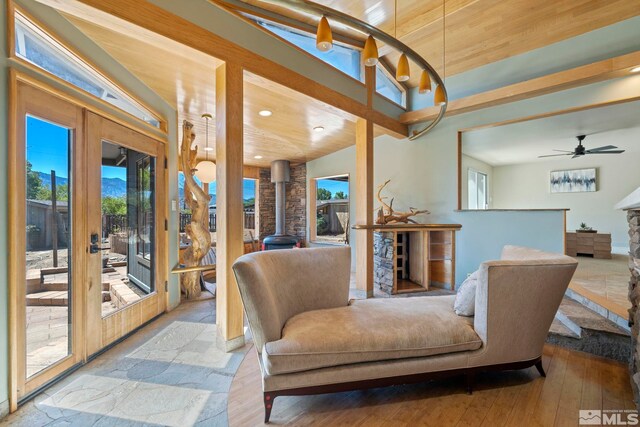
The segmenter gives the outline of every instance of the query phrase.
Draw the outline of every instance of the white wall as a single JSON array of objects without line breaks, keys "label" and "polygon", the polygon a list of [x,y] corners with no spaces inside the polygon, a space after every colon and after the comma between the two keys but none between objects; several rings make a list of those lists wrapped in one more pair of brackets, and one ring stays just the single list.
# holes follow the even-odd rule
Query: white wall
[{"label": "white wall", "polygon": [[[608,232],[612,234],[612,246],[619,248],[617,252],[626,253],[628,249],[628,228],[625,212],[613,209],[615,205],[640,185],[640,152],[626,152],[618,155],[593,155],[579,158],[494,167],[493,182],[493,207],[497,209],[550,208],[568,208],[567,217],[567,230],[575,230],[582,221],[601,232]],[[597,167],[597,191],[589,193],[550,193],[550,171],[558,170],[590,168]],[[621,135],[616,131],[590,136],[590,146],[616,145],[616,136]]]},{"label": "white wall", "polygon": [[482,161],[466,155],[462,154],[461,159],[462,163],[462,167],[461,171],[462,175],[461,190],[462,209],[468,209],[468,170],[471,169],[483,173],[487,175],[487,189],[488,205],[489,209],[493,208],[492,196],[493,190],[492,191],[493,183],[493,167],[490,165]]}]

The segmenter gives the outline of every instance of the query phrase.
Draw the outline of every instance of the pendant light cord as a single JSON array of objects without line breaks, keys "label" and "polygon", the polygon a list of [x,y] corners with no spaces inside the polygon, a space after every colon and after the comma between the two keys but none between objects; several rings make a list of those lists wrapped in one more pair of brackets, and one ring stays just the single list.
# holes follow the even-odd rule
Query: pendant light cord
[{"label": "pendant light cord", "polygon": [[206,146],[205,153],[207,162],[208,161],[208,157],[209,149],[208,151],[209,145],[208,146],[209,137],[208,139],[209,134],[208,133],[209,117],[205,117],[206,123],[206,131],[205,138],[206,142]]},{"label": "pendant light cord", "polygon": [[446,22],[445,1],[447,0],[443,0],[443,78],[442,76],[443,83],[443,85],[446,80]]}]

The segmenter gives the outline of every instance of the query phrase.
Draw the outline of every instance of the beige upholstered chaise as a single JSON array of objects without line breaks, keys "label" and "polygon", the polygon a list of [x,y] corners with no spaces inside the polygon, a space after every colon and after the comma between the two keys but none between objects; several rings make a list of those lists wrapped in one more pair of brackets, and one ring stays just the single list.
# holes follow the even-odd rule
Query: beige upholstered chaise
[{"label": "beige upholstered chaise", "polygon": [[453,308],[455,296],[435,296],[389,299],[383,298],[349,301],[350,251],[349,247],[273,251],[249,254],[240,258],[233,266],[259,358],[262,372],[266,423],[269,419],[273,401],[277,396],[325,393],[414,382],[445,375],[466,374],[470,392],[476,371],[499,369],[521,369],[535,365],[542,376],[541,354],[547,333],[577,264],[573,258],[520,247],[505,246],[501,260],[485,262],[480,267],[475,306],[475,319],[455,315]]}]

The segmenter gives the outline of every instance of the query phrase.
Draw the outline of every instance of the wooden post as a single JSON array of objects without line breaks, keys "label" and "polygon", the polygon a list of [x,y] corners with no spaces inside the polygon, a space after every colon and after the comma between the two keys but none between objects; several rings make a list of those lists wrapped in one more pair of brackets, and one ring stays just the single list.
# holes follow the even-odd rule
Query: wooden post
[{"label": "wooden post", "polygon": [[243,224],[243,71],[241,66],[228,62],[216,68],[216,157],[217,171],[216,176],[217,250],[217,276],[216,319],[218,335],[218,344],[225,352],[244,346],[243,308],[232,268],[234,261],[244,253]]},{"label": "wooden post", "polygon": [[56,175],[55,170],[51,170],[50,176],[51,178],[51,197],[52,205],[51,224],[53,259],[53,267],[58,267],[58,238],[57,215],[57,194]]},{"label": "wooden post", "polygon": [[[356,225],[373,225],[373,188],[374,158],[373,135],[373,122],[365,119],[358,119],[356,125]],[[368,298],[373,297],[373,230],[356,230],[356,286],[359,296]],[[375,67],[365,67],[365,80],[367,87],[367,103],[371,107],[375,90]]]}]

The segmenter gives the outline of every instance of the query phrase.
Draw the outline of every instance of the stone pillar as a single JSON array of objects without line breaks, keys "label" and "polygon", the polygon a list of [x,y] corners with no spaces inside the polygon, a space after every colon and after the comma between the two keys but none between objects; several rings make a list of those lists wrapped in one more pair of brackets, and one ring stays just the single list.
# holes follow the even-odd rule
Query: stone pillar
[{"label": "stone pillar", "polygon": [[631,379],[632,388],[634,393],[634,399],[640,411],[640,310],[638,310],[640,303],[640,264],[640,209],[626,211],[629,224],[630,247],[629,266],[631,272],[631,276],[629,284],[629,297],[631,304],[629,311],[629,319],[631,326],[632,354],[632,360],[630,361]]}]

